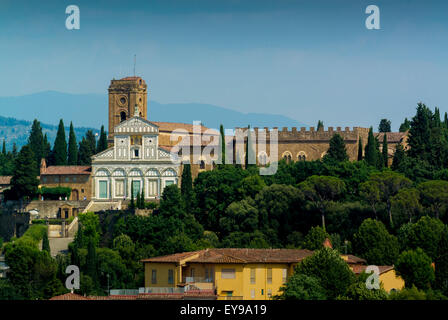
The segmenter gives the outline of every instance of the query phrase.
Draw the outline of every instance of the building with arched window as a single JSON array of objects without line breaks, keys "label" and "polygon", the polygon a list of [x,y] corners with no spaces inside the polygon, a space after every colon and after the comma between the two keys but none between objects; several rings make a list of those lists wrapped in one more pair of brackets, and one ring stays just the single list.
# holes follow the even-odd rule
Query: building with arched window
[{"label": "building with arched window", "polygon": [[159,146],[159,129],[158,125],[140,117],[137,108],[134,117],[120,122],[114,129],[114,142],[111,147],[92,157],[93,200],[129,200],[132,194],[134,198],[143,191],[145,198],[149,200],[159,198],[167,185],[178,184],[180,171],[179,164],[172,157],[168,148]]}]

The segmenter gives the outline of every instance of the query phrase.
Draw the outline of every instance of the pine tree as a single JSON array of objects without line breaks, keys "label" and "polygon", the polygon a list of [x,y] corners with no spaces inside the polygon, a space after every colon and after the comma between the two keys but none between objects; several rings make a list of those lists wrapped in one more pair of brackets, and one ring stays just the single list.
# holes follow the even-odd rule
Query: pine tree
[{"label": "pine tree", "polygon": [[399,169],[400,165],[403,161],[405,157],[405,152],[403,147],[401,144],[397,144],[396,148],[394,153],[393,160],[391,168],[394,170],[395,170]]},{"label": "pine tree", "polygon": [[42,251],[48,251],[46,252],[50,253],[50,246],[47,232],[45,232],[43,236],[42,243]]},{"label": "pine tree", "polygon": [[69,140],[68,147],[68,165],[76,165],[78,162],[78,147],[76,139],[76,137],[72,122],[70,122]]},{"label": "pine tree", "polygon": [[66,165],[67,163],[67,145],[63,120],[61,119],[59,123],[59,125],[54,145],[52,153],[52,157],[54,162],[54,165]]},{"label": "pine tree", "polygon": [[445,128],[448,129],[448,115],[446,111],[444,115],[444,119],[443,123]]},{"label": "pine tree", "polygon": [[382,158],[384,162],[384,167],[388,167],[388,148],[387,135],[388,134],[384,133],[382,149]]},{"label": "pine tree", "polygon": [[399,132],[405,132],[410,129],[410,122],[406,117],[404,121],[400,126],[399,128]]},{"label": "pine tree", "polygon": [[223,125],[221,123],[220,128],[220,137],[221,155],[221,164],[225,164],[226,158],[226,145],[224,129]]},{"label": "pine tree", "polygon": [[391,132],[391,121],[387,119],[381,119],[378,129],[379,132],[382,133],[387,132]]},{"label": "pine tree", "polygon": [[183,198],[185,205],[186,209],[189,210],[192,204],[193,190],[192,179],[191,170],[191,166],[189,163],[185,164],[184,163],[181,181],[181,194]]},{"label": "pine tree", "polygon": [[368,164],[372,166],[377,166],[377,155],[375,143],[375,138],[373,134],[373,129],[374,128],[370,127],[368,135],[368,139],[367,143],[365,147],[365,159],[367,163]]},{"label": "pine tree", "polygon": [[357,160],[360,161],[363,159],[363,150],[362,143],[362,139],[360,136],[358,144],[358,153]]},{"label": "pine tree", "polygon": [[39,170],[40,164],[43,157],[44,151],[44,139],[41,126],[39,121],[36,119],[34,119],[28,140],[28,144],[33,152],[35,161],[36,163],[36,169]]},{"label": "pine tree", "polygon": [[327,159],[331,159],[337,161],[344,161],[348,160],[348,156],[346,150],[345,143],[343,139],[340,135],[336,133],[333,136],[330,140],[329,144],[329,148],[324,158]]},{"label": "pine tree", "polygon": [[34,196],[37,192],[39,182],[36,177],[37,175],[37,167],[35,161],[35,157],[29,145],[24,145],[14,161],[14,168],[13,175],[11,179],[11,183],[12,189],[15,195],[19,198],[30,197]]},{"label": "pine tree", "polygon": [[409,156],[415,158],[419,158],[422,160],[428,160],[428,158],[430,147],[429,145],[431,133],[430,126],[431,119],[433,118],[432,112],[423,104],[419,102],[417,109],[416,115],[413,117],[409,131],[408,143],[410,147],[408,152]]},{"label": "pine tree", "polygon": [[104,129],[104,125],[101,126],[100,137],[97,144],[96,153],[102,152],[102,151],[106,150],[108,146],[107,141],[107,137],[106,133]]}]

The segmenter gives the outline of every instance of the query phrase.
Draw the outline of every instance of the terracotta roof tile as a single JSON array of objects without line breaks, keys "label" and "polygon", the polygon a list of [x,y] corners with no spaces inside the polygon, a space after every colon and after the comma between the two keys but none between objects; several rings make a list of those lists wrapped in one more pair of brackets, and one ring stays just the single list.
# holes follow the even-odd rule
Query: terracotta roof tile
[{"label": "terracotta roof tile", "polygon": [[82,296],[78,294],[72,293],[67,293],[62,295],[61,295],[50,298],[49,300],[90,300],[89,298]]},{"label": "terracotta roof tile", "polygon": [[344,260],[349,264],[366,264],[366,260],[356,256],[349,254],[347,255],[341,255]]},{"label": "terracotta roof tile", "polygon": [[[397,143],[402,142],[407,135],[407,132],[387,132],[387,139],[388,143]],[[374,133],[374,136],[378,137],[378,140],[382,143],[384,135],[384,133]]]},{"label": "terracotta roof tile", "polygon": [[[353,265],[351,266],[350,266],[355,274],[359,274],[365,271],[367,267],[367,265]],[[386,272],[394,269],[394,267],[392,266],[378,266],[380,274],[382,274]]]},{"label": "terracotta roof tile", "polygon": [[91,166],[50,166],[41,172],[41,176],[44,175],[77,175],[75,174],[84,175],[90,175],[91,173]]},{"label": "terracotta roof tile", "polygon": [[[164,122],[150,121],[159,126],[159,132],[167,132],[171,133],[173,131],[177,129],[181,129],[185,130],[190,133],[193,133],[193,124],[180,123],[170,122]],[[210,129],[206,127],[202,125],[200,126],[201,130],[201,133],[206,132],[204,131],[211,130],[211,134],[219,135],[219,131],[213,130],[215,129]]]}]

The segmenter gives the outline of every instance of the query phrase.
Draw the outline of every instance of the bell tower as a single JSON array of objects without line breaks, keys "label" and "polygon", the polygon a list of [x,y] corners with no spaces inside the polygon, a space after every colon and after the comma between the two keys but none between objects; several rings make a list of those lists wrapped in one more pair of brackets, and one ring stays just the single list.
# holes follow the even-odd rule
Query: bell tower
[{"label": "bell tower", "polygon": [[113,143],[113,135],[115,126],[119,124],[119,123],[132,117],[136,114],[145,119],[147,118],[147,85],[141,77],[135,76],[131,77],[127,77],[117,80],[112,80],[108,90],[109,102],[109,124],[108,129],[109,135],[108,139],[109,143]]}]

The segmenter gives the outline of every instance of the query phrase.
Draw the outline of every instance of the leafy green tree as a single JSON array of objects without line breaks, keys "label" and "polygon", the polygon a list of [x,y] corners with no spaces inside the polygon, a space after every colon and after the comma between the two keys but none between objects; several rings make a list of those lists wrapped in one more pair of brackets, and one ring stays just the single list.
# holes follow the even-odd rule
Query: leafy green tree
[{"label": "leafy green tree", "polygon": [[220,228],[225,236],[226,235],[238,231],[250,233],[254,232],[258,229],[259,225],[258,209],[256,204],[254,200],[250,198],[247,198],[237,202],[234,202],[226,209],[225,214],[220,220]]},{"label": "leafy green tree", "polygon": [[67,142],[66,140],[64,124],[62,119],[60,119],[60,120],[56,137],[52,153],[53,163],[58,166],[61,165],[66,165],[67,163]]},{"label": "leafy green tree", "polygon": [[335,200],[345,192],[345,183],[340,179],[335,177],[327,176],[311,176],[299,185],[301,189],[305,196],[315,209],[316,209],[320,212],[322,220],[322,226],[325,231],[325,213],[327,208],[331,201]]},{"label": "leafy green tree", "polygon": [[391,132],[391,121],[387,119],[381,119],[378,129],[378,131],[382,133]]},{"label": "leafy green tree", "polygon": [[345,261],[340,256],[339,252],[330,248],[324,248],[317,251],[311,256],[306,258],[299,264],[296,267],[295,273],[301,274],[319,279],[321,285],[325,291],[326,298],[333,299],[340,295],[344,295],[347,289],[354,281],[354,275]]},{"label": "leafy green tree", "polygon": [[403,188],[410,187],[412,183],[409,179],[398,173],[391,171],[387,170],[379,173],[373,173],[368,180],[375,181],[379,184],[380,192],[380,196],[382,201],[386,203],[386,207],[389,217],[390,224],[393,225],[393,221],[391,207],[391,199],[399,190]]},{"label": "leafy green tree", "polygon": [[346,150],[345,143],[343,139],[340,134],[335,133],[329,142],[329,148],[326,155],[325,154],[324,159],[332,160],[337,161],[344,161],[348,160],[348,156]]},{"label": "leafy green tree", "polygon": [[130,260],[134,258],[135,254],[136,247],[134,243],[131,238],[127,235],[123,234],[120,235],[114,238],[113,243],[113,249],[117,251],[124,260]]},{"label": "leafy green tree", "polygon": [[98,139],[96,150],[97,153],[101,152],[107,149],[108,148],[107,137],[106,133],[104,129],[104,125],[101,126],[99,141]]},{"label": "leafy green tree", "polygon": [[375,215],[375,218],[378,219],[378,213],[377,215],[378,205],[382,203],[381,200],[380,183],[377,181],[369,180],[364,182],[359,185],[359,192],[361,197],[365,202],[369,204],[373,211]]},{"label": "leafy green tree", "polygon": [[435,278],[434,270],[431,264],[432,262],[430,257],[421,249],[417,248],[416,250],[412,250],[406,251],[400,254],[397,261],[395,268],[397,275],[402,277],[405,282],[405,288],[411,288],[414,286],[423,290],[429,289]]},{"label": "leafy green tree", "polygon": [[418,186],[422,199],[422,203],[425,207],[429,208],[436,218],[440,218],[441,213],[445,213],[448,205],[448,181],[438,180],[434,180],[421,183]]},{"label": "leafy green tree", "polygon": [[389,298],[391,300],[426,300],[426,294],[423,290],[419,290],[414,286],[410,287],[412,288],[402,288],[404,289],[398,291],[394,291],[390,293]]},{"label": "leafy green tree", "polygon": [[448,230],[446,229],[438,243],[437,250],[437,255],[434,261],[435,263],[435,286],[440,290],[446,295],[448,294]]},{"label": "leafy green tree", "polygon": [[321,227],[317,226],[318,227],[312,227],[308,233],[305,237],[303,243],[303,247],[306,249],[313,250],[317,250],[323,248],[323,244],[327,238],[330,239],[330,235],[323,229]]},{"label": "leafy green tree", "polygon": [[21,150],[14,162],[14,168],[13,175],[11,179],[12,192],[19,198],[29,197],[33,197],[37,193],[37,189],[39,182],[36,177],[37,176],[36,169],[36,165],[33,153],[29,145],[24,145]]},{"label": "leafy green tree", "polygon": [[379,221],[371,219],[365,219],[359,228],[357,233],[354,234],[353,245],[354,253],[367,260],[367,263],[379,265],[393,265],[399,253],[399,244],[397,238],[389,233],[383,223]]},{"label": "leafy green tree", "polygon": [[403,223],[407,220],[412,223],[413,217],[417,216],[422,209],[422,207],[419,201],[420,199],[420,194],[418,190],[414,188],[406,188],[404,189],[400,189],[396,195],[391,198],[391,211],[393,215],[394,219],[397,223],[399,225]]},{"label": "leafy green tree", "polygon": [[98,270],[97,272],[98,264],[97,255],[95,246],[93,238],[89,238],[88,243],[88,251],[86,261],[86,273],[92,280],[94,284],[97,284],[98,280]]},{"label": "leafy green tree", "polygon": [[50,253],[50,246],[47,232],[45,232],[43,236],[42,243],[42,250],[44,251],[48,251],[46,252]]},{"label": "leafy green tree", "polygon": [[34,119],[28,140],[28,144],[34,155],[34,159],[36,164],[36,169],[35,167],[36,172],[38,172],[42,157],[43,157],[44,151],[44,139],[41,126],[39,121],[36,120],[38,119]]},{"label": "leafy green tree", "polygon": [[288,280],[286,284],[280,288],[280,294],[274,297],[275,300],[326,300],[326,293],[324,289],[320,284],[319,280],[313,276],[309,276],[295,272]]},{"label": "leafy green tree", "polygon": [[367,289],[366,282],[368,278],[369,274],[363,272],[357,277],[356,282],[349,286],[346,293],[345,293],[344,297],[340,297],[340,299],[354,300],[358,301],[367,300],[387,300],[388,296],[387,292],[383,289],[382,283],[379,289]]},{"label": "leafy green tree", "polygon": [[237,191],[237,192],[241,193],[243,197],[250,197],[255,198],[255,197],[266,185],[263,179],[257,174],[245,177],[243,180],[242,178],[241,184]]},{"label": "leafy green tree", "polygon": [[446,231],[446,227],[440,220],[426,216],[422,216],[415,224],[411,225],[408,231],[406,238],[405,248],[410,249],[414,249],[419,248],[423,249],[428,256],[432,259],[435,259],[437,256],[437,247],[443,236]]},{"label": "leafy green tree", "polygon": [[72,122],[70,122],[69,140],[68,147],[68,165],[76,165],[78,161],[78,149],[75,132],[74,129]]}]

